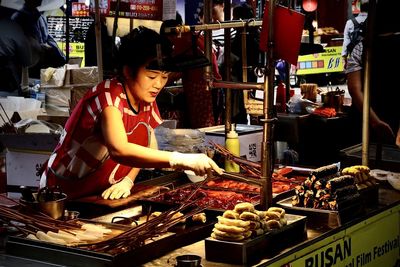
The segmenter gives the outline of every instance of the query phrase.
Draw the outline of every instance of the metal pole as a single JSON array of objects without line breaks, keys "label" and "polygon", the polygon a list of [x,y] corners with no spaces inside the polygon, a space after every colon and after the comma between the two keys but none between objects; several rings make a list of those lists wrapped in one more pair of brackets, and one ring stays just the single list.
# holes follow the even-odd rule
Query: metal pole
[{"label": "metal pole", "polygon": [[246,83],[248,81],[247,68],[248,68],[247,63],[247,28],[245,27],[244,26],[241,30],[241,46],[242,64],[242,82]]},{"label": "metal pole", "polygon": [[71,11],[71,1],[69,0],[67,1],[66,2],[67,6],[65,14],[66,14],[66,31],[65,29],[66,37],[65,41],[66,51],[65,49],[66,62],[68,62],[69,58],[69,53],[70,35],[70,28],[69,21],[70,15],[69,15]]},{"label": "metal pole", "polygon": [[242,82],[244,83],[239,82],[225,81],[219,81],[215,80],[210,83],[211,87],[219,88],[223,88],[237,90],[253,90],[251,89],[260,90],[264,90],[264,83],[260,83]]},{"label": "metal pole", "polygon": [[100,11],[99,4],[99,0],[95,0],[95,26],[96,46],[97,63],[98,69],[98,80],[100,83],[103,79],[103,68],[102,49],[102,44],[101,39],[102,41],[101,30]]},{"label": "metal pole", "polygon": [[262,187],[261,198],[261,208],[266,209],[272,205],[272,182],[273,160],[272,154],[273,142],[272,138],[273,136],[273,123],[275,119],[273,112],[273,105],[274,89],[273,87],[275,70],[273,57],[274,41],[274,30],[275,0],[270,0],[268,10],[269,27],[268,36],[267,64],[266,73],[264,77],[264,91],[263,112],[264,116],[263,121],[263,130],[262,153],[261,158],[262,162],[262,179],[264,183]]},{"label": "metal pole", "polygon": [[[210,62],[212,62],[212,32],[210,31],[205,31],[204,34],[204,51],[205,55]],[[203,9],[204,13],[203,23],[208,24],[211,20],[212,8],[211,1],[204,1],[204,5]],[[206,66],[204,70],[204,78],[207,82],[207,91],[209,88],[209,84],[212,80],[213,79],[212,72],[212,67],[210,66]],[[189,26],[189,32],[191,29],[190,28]],[[194,32],[194,27],[193,30]],[[167,33],[167,28],[166,31]]]},{"label": "metal pole", "polygon": [[[207,23],[206,20],[206,11],[204,14],[204,24],[200,25],[179,25],[175,27],[167,27],[165,30],[166,33],[170,33],[172,32],[177,33],[181,33],[195,31],[203,31],[207,32],[207,30],[211,30],[231,28],[250,27],[257,27],[262,26],[262,20],[256,20],[252,19],[246,20],[237,20],[227,21],[219,23]],[[204,10],[206,10],[206,6],[207,0],[204,5]]]},{"label": "metal pole", "polygon": [[[231,38],[230,34],[231,28],[224,28],[224,56],[225,76],[225,80],[230,81],[231,79],[231,62],[230,58],[231,52]],[[232,90],[225,90],[225,134],[226,136],[231,129],[232,119]],[[231,8],[230,0],[224,0],[224,20],[230,20]]]},{"label": "metal pole", "polygon": [[371,50],[373,42],[374,26],[375,20],[375,16],[376,2],[377,1],[373,0],[369,2],[368,19],[367,26],[368,28],[366,37],[366,41],[364,44],[365,65],[363,79],[363,91],[364,95],[363,102],[362,140],[362,165],[369,166],[369,132],[370,98],[370,81],[372,56]]}]

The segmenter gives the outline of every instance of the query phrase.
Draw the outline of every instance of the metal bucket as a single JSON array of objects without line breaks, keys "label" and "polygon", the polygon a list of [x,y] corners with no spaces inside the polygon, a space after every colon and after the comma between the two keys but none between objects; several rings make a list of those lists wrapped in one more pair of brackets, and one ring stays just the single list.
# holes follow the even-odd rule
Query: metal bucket
[{"label": "metal bucket", "polygon": [[54,219],[59,219],[64,216],[65,203],[67,196],[66,194],[62,193],[62,197],[59,199],[52,201],[38,202],[39,210],[44,213],[48,215]]}]

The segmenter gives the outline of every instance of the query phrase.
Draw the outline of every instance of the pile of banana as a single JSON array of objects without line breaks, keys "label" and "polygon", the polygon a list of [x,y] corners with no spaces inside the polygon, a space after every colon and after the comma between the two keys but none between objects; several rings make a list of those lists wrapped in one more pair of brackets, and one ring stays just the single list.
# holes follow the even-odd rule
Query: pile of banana
[{"label": "pile of banana", "polygon": [[215,239],[221,240],[238,242],[257,236],[261,235],[271,230],[280,228],[287,224],[287,220],[285,217],[285,210],[277,207],[272,207],[265,211],[256,210],[253,204],[247,202],[236,204],[233,210],[226,210],[223,215],[217,217],[218,221],[214,226],[211,237]]},{"label": "pile of banana", "polygon": [[369,167],[362,165],[355,165],[353,166],[344,168],[341,172],[344,175],[350,175],[354,177],[356,184],[358,190],[363,189],[368,187],[373,186],[376,184],[375,179],[371,178],[370,171]]}]

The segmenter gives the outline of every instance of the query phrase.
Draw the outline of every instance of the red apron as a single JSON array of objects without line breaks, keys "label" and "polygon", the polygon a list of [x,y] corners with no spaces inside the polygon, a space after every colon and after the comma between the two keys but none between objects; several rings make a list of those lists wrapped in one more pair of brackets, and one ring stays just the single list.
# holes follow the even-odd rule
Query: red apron
[{"label": "red apron", "polygon": [[[99,168],[82,178],[68,178],[57,175],[50,169],[46,169],[47,183],[48,187],[59,185],[63,192],[67,194],[69,199],[73,199],[81,197],[100,193],[116,182],[127,175],[131,171],[132,167],[119,164],[110,158],[108,158],[103,162]],[[150,143],[150,126],[144,122],[139,122],[135,128],[130,132],[127,132],[128,142],[148,147]],[[76,129],[76,125],[79,120],[73,119],[74,115],[79,117],[87,100],[94,96],[96,94],[89,94],[81,100],[75,108],[71,116],[66,125],[66,129]],[[62,153],[61,147],[57,147],[54,153]],[[65,140],[73,135],[71,134],[65,138],[64,142],[68,142],[71,140]]]}]

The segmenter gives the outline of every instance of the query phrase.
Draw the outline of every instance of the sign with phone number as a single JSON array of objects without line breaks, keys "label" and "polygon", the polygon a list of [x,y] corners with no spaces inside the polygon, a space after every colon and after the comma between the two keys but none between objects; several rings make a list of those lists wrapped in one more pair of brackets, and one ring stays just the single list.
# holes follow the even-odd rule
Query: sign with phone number
[{"label": "sign with phone number", "polygon": [[297,69],[296,74],[298,75],[317,74],[322,73],[339,72],[343,72],[344,68],[341,55],[342,50],[342,46],[335,46],[333,47],[325,47],[325,52],[301,56],[299,56],[297,65]]},{"label": "sign with phone number", "polygon": [[[175,19],[176,15],[176,0],[127,0],[123,1],[111,0],[102,0],[99,2],[100,12],[103,14],[109,16],[114,16],[117,8],[117,2],[119,2],[118,8],[120,17],[121,17],[150,20],[162,20]],[[91,7],[94,11],[94,0],[91,0]]]},{"label": "sign with phone number", "polygon": [[370,267],[376,266],[395,267],[400,266],[400,211],[398,209],[383,217],[379,214],[373,217],[351,227],[339,233],[338,236],[343,233],[342,237],[302,257],[282,266],[293,267]]}]

